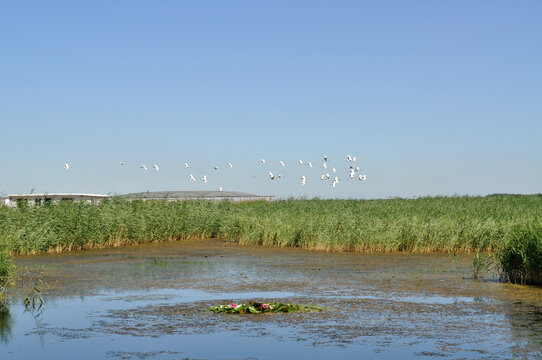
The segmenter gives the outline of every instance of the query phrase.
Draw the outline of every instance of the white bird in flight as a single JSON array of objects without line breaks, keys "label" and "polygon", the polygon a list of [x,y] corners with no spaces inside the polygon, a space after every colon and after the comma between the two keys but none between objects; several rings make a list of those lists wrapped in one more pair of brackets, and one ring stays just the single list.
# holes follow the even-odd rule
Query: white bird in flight
[{"label": "white bird in flight", "polygon": [[[352,179],[356,177],[356,173],[360,171],[360,166],[349,165],[349,178]],[[269,172],[269,178],[272,180],[280,179],[284,176],[280,174],[276,176],[273,173]],[[347,158],[347,162],[356,162],[357,160],[356,156],[352,156],[348,153]],[[322,168],[327,169],[327,164],[328,158],[325,154],[323,158]],[[327,173],[320,176],[320,180],[331,179],[330,173]],[[367,175],[357,175],[357,180],[364,181],[367,179]],[[335,187],[339,182],[339,178],[335,176],[332,182],[332,186]],[[305,185],[307,180],[306,176],[301,176],[300,181],[302,185]],[[191,173],[188,180],[192,181],[198,181]],[[145,164],[142,164],[138,167],[145,170],[149,170]],[[160,170],[159,165],[155,164],[151,167],[158,171]],[[208,180],[206,175],[204,175],[201,180],[206,184]],[[67,163],[64,164],[64,169],[69,170],[71,166]],[[312,162],[308,162],[304,164],[312,168],[313,166]],[[119,161],[118,165],[122,166],[127,164],[123,161]],[[190,168],[188,162],[184,162],[184,168]],[[233,168],[233,164],[231,162],[227,163],[228,168]],[[298,160],[298,165],[304,165],[303,160]],[[281,160],[279,163],[283,168],[286,164]],[[263,164],[267,163],[264,158],[259,161]],[[219,165],[214,166],[214,170],[219,170]],[[336,168],[331,168],[333,173],[337,172]],[[220,187],[218,191],[222,191],[222,187]]]},{"label": "white bird in flight", "polygon": [[221,187],[219,187],[218,191],[221,192],[223,191],[223,188]]},{"label": "white bird in flight", "polygon": [[[360,167],[351,165],[349,168],[349,178],[352,179],[356,177],[356,172],[360,171]],[[328,158],[325,154],[323,158],[322,168],[327,169],[327,164]],[[284,176],[280,175],[276,176],[270,172],[269,177],[271,180],[280,179]],[[327,173],[320,176],[320,180],[331,179],[330,173]],[[356,162],[357,158],[348,154],[347,159],[348,162]],[[335,176],[332,182],[332,186],[335,187],[339,182],[339,178]],[[357,175],[358,180],[363,181],[367,180],[367,175]],[[306,185],[306,176],[301,176],[300,181],[302,185]],[[198,181],[191,173],[188,180],[192,181]],[[142,164],[138,167],[145,170],[148,170],[147,165]],[[65,171],[70,169],[70,165],[65,162],[64,167]],[[208,180],[206,175],[204,175],[201,180],[206,184]],[[155,163],[152,167],[157,171],[161,169]],[[184,162],[184,168],[190,168],[188,162]],[[303,160],[298,160],[298,165],[304,165]],[[117,165],[126,165],[126,162],[120,161]],[[226,165],[230,168],[233,168],[233,164],[231,162]],[[313,167],[312,161],[304,164]],[[264,158],[259,161],[263,164],[267,163]],[[285,163],[281,160],[279,164],[284,167]],[[214,170],[219,170],[219,165],[214,166]],[[333,173],[337,172],[336,168],[331,168]],[[222,191],[222,187],[220,187],[218,191]]]}]

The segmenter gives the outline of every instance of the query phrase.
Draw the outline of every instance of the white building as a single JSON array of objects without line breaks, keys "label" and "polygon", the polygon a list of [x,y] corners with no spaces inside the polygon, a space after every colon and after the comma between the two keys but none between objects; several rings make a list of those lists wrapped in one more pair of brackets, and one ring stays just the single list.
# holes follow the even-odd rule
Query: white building
[{"label": "white building", "polygon": [[4,200],[4,204],[11,207],[15,207],[19,204],[23,204],[31,206],[36,205],[40,205],[53,202],[54,203],[64,200],[77,201],[77,202],[82,201],[89,203],[98,204],[103,199],[108,197],[108,195],[77,193],[51,193],[49,194],[8,194]]},{"label": "white building", "polygon": [[[275,201],[277,197],[270,195],[263,196],[241,192],[227,191],[159,191],[157,192],[146,192],[117,195],[128,200],[164,200],[171,201],[194,200],[203,200],[216,202],[223,201],[236,202],[259,201]],[[81,201],[94,204],[100,203],[103,199],[115,197],[107,195],[80,193],[43,193],[41,194],[10,194],[4,197],[3,201],[6,206],[15,207],[25,205],[30,206],[41,205],[49,203],[56,203],[63,200],[67,200],[79,202]]]},{"label": "white building", "polygon": [[150,192],[132,193],[121,195],[119,196],[129,200],[166,200],[170,202],[174,201],[193,200],[203,200],[215,202],[225,201],[234,202],[261,201],[266,201],[271,202],[276,200],[276,197],[272,195],[257,195],[243,192],[231,191],[158,191],[156,192]]}]

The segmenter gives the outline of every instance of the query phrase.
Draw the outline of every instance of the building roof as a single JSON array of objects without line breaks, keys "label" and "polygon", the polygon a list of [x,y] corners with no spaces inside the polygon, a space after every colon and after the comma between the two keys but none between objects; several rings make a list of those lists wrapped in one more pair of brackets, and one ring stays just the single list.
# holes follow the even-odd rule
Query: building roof
[{"label": "building roof", "polygon": [[144,192],[124,194],[118,196],[133,199],[194,199],[217,198],[261,198],[270,197],[269,195],[263,196],[243,192],[229,191],[157,191],[155,192]]}]

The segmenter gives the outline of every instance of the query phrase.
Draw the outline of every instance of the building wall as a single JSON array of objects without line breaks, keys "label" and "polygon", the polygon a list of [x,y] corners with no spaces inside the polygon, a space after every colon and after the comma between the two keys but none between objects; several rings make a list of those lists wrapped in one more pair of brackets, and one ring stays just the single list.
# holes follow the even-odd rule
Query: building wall
[{"label": "building wall", "polygon": [[39,195],[15,196],[9,196],[5,201],[5,205],[12,207],[17,207],[19,202],[25,202],[29,206],[43,205],[48,201],[55,203],[64,200],[77,201],[75,202],[84,201],[91,203],[98,204],[104,197],[96,197],[92,196],[63,194],[64,195],[53,195],[49,196]]},{"label": "building wall", "polygon": [[[103,198],[108,196],[96,196],[80,194],[16,194],[10,195],[4,200],[4,204],[11,207],[17,207],[18,202],[24,202],[29,206],[43,205],[49,201],[56,203],[62,200],[69,200],[78,202],[83,201],[95,204],[99,204]],[[276,200],[276,196],[228,196],[224,197],[220,196],[210,196],[208,197],[201,197],[167,198],[167,201],[202,200],[215,202],[228,201],[236,203],[240,202],[257,201],[266,201],[271,202]],[[145,201],[154,199],[150,198],[142,198],[140,199],[126,198],[128,200],[141,200]],[[155,200],[164,200],[163,198]]]}]

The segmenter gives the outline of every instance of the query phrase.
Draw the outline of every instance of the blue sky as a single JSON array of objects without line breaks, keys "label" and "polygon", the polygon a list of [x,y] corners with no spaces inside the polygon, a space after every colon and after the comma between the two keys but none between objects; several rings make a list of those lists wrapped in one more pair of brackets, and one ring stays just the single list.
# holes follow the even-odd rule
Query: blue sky
[{"label": "blue sky", "polygon": [[[138,191],[226,189],[281,196],[377,198],[438,195],[542,192],[542,1],[170,1],[0,1],[0,193],[55,192],[121,193]],[[335,188],[320,180],[322,156],[327,154],[341,181]],[[348,180],[346,154],[354,154],[367,182]],[[160,172],[140,170],[139,164],[160,164]],[[188,175],[208,176],[209,183],[188,181]],[[269,181],[268,172],[285,175],[281,181]],[[315,163],[313,169],[296,165],[298,159]],[[308,178],[305,186],[298,184],[301,174]],[[188,171],[182,166],[186,160],[193,166]],[[62,168],[66,161],[72,166],[68,172]],[[277,161],[287,162],[282,170]]]}]

